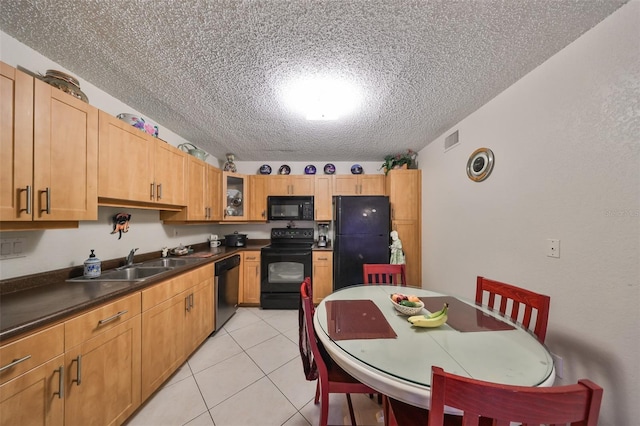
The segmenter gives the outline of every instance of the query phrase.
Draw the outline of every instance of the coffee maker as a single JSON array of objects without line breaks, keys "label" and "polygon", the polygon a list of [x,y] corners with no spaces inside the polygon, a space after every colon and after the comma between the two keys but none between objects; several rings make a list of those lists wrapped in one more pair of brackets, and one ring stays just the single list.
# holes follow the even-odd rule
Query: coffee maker
[{"label": "coffee maker", "polygon": [[317,246],[320,247],[327,247],[328,241],[328,232],[329,224],[327,223],[319,223],[318,226],[318,239]]}]

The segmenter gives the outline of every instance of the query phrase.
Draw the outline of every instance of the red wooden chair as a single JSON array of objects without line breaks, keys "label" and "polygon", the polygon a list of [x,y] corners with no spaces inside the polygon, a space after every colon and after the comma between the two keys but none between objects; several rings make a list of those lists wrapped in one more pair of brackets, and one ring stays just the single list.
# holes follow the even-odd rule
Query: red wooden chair
[{"label": "red wooden chair", "polygon": [[[356,425],[350,393],[356,393],[371,394],[377,392],[376,391],[361,383],[346,372],[336,364],[325,354],[328,359],[324,358],[317,340],[313,324],[313,304],[310,295],[311,284],[308,278],[301,285],[300,292],[303,315],[304,315],[304,335],[306,339],[304,346],[309,346],[317,370],[318,384],[315,397],[315,404],[321,403],[321,407],[320,426],[327,426],[328,416],[329,393],[345,393],[347,399],[352,425]],[[310,364],[303,355],[303,363]],[[303,351],[303,343],[301,340],[301,355]]]},{"label": "red wooden chair", "polygon": [[[476,298],[476,303],[485,305],[493,309],[498,308],[501,313],[522,324],[527,328],[532,328],[533,309],[537,311],[533,327],[533,331],[540,342],[544,343],[546,335],[550,303],[550,297],[542,294],[537,293],[508,284],[492,280],[479,276],[477,277]],[[483,296],[488,293],[488,302],[483,304]],[[522,316],[520,310],[521,306],[523,309]],[[499,298],[499,307],[497,306]]]},{"label": "red wooden chair", "polygon": [[[385,405],[385,423],[393,425],[466,426],[508,426],[513,422],[520,423],[524,426],[548,425],[597,426],[603,391],[601,387],[587,379],[579,380],[577,384],[552,387],[532,387],[507,385],[487,382],[459,376],[445,372],[442,368],[433,366],[432,371],[430,410],[415,407],[390,398]],[[464,411],[462,416],[444,414],[445,405]]]},{"label": "red wooden chair", "polygon": [[431,405],[428,424],[432,426],[444,425],[444,405],[463,410],[463,425],[468,426],[478,425],[479,416],[493,419],[495,426],[508,426],[512,421],[527,425],[553,424],[593,426],[597,424],[604,389],[587,379],[579,380],[577,384],[552,387],[532,387],[514,386],[485,382],[444,372],[442,368],[433,366],[432,370],[431,393]]},{"label": "red wooden chair", "polygon": [[363,283],[370,285],[388,285],[405,286],[407,285],[406,276],[406,268],[404,264],[363,264]]}]

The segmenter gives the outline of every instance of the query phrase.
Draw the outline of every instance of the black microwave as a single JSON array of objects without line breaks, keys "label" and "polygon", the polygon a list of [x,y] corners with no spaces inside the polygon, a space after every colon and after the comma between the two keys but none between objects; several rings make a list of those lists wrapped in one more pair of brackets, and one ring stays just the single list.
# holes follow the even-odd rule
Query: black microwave
[{"label": "black microwave", "polygon": [[267,219],[271,221],[280,220],[295,220],[314,221],[314,196],[267,196],[267,211],[268,209]]}]

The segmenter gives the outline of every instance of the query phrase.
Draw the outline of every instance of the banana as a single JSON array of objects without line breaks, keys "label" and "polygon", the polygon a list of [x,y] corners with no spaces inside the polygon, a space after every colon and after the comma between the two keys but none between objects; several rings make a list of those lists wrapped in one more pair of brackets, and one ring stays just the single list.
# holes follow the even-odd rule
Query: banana
[{"label": "banana", "polygon": [[409,317],[408,320],[412,325],[419,327],[437,327],[443,325],[447,320],[448,305],[446,302],[443,307],[440,311],[427,315],[418,315]]},{"label": "banana", "polygon": [[434,318],[442,315],[447,312],[448,308],[448,303],[445,302],[442,309],[439,311],[432,313],[428,315],[428,318]]},{"label": "banana", "polygon": [[445,324],[448,318],[446,314],[441,315],[435,318],[426,318],[422,320],[418,320],[412,323],[413,326],[420,327],[432,328],[441,326],[441,325]]}]

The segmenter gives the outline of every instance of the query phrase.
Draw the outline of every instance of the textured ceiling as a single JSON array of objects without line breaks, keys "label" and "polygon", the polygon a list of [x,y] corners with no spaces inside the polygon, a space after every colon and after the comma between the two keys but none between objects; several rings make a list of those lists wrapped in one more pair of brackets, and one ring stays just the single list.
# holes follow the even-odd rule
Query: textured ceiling
[{"label": "textured ceiling", "polygon": [[[464,1],[320,0],[196,0],[190,1],[167,0],[1,0],[0,5],[0,29],[49,58],[215,156],[223,160],[225,153],[233,152],[239,161],[288,159],[294,161],[350,160],[376,161],[407,148],[419,150],[619,8],[627,0],[470,0]],[[294,80],[309,76],[331,76],[353,83],[362,96],[358,109],[336,121],[307,121],[303,115],[292,111],[282,99],[284,88]]]}]

